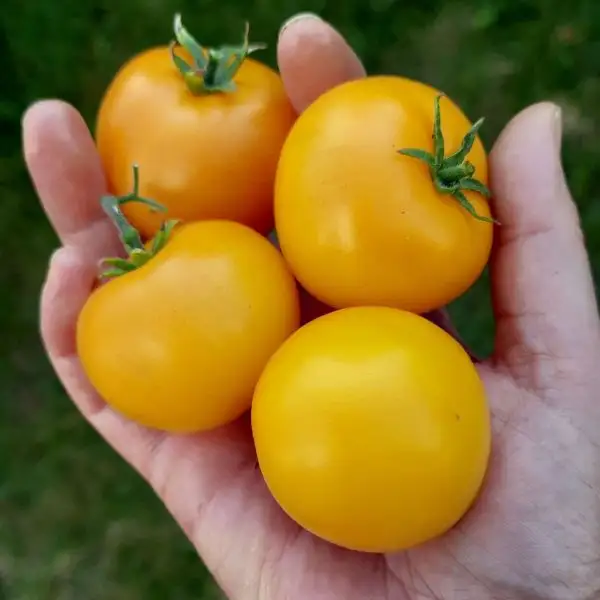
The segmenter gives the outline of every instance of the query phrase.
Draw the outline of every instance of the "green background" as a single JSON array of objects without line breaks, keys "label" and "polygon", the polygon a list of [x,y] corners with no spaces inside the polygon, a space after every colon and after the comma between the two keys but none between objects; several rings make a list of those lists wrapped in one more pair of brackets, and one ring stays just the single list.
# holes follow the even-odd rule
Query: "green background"
[{"label": "green background", "polygon": [[[528,104],[550,98],[564,108],[565,128],[564,160],[569,182],[579,203],[595,274],[600,270],[600,222],[598,141],[600,94],[600,4],[595,0],[556,2],[537,0],[481,0],[461,3],[441,0],[342,0],[330,1],[262,0],[146,1],[86,0],[3,0],[0,16],[0,265],[0,600],[142,599],[205,600],[217,597],[210,580],[185,539],[147,487],[81,419],[63,393],[44,356],[38,333],[38,294],[49,254],[58,243],[44,218],[23,167],[20,143],[20,117],[27,104],[41,97],[62,97],[80,108],[91,126],[103,90],[122,61],[145,47],[170,41],[173,12],[182,11],[187,27],[208,45],[239,40],[245,18],[252,22],[252,39],[268,41],[270,49],[261,56],[272,64],[279,23],[297,11],[313,10],[333,22],[348,38],[372,73],[402,73],[436,85],[457,100],[471,118],[488,117],[481,135],[489,148],[508,118]],[[485,277],[451,309],[462,334],[479,352],[489,352],[493,332]]]}]

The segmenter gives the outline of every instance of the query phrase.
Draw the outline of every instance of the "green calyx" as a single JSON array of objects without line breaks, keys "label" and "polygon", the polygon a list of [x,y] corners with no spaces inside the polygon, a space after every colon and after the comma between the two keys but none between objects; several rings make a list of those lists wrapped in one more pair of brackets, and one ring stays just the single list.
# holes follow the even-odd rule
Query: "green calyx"
[{"label": "green calyx", "polygon": [[139,166],[133,165],[133,189],[131,193],[121,197],[108,195],[101,198],[102,207],[117,229],[121,240],[127,253],[127,258],[113,257],[105,259],[101,262],[108,267],[100,273],[101,278],[111,279],[135,270],[145,264],[165,246],[174,228],[178,224],[179,220],[168,220],[162,223],[160,228],[153,240],[151,247],[147,250],[138,231],[128,222],[121,209],[122,205],[131,202],[139,202],[147,205],[154,211],[166,212],[166,208],[153,200],[144,198],[139,195]]},{"label": "green calyx", "polygon": [[445,157],[445,146],[441,126],[440,104],[441,94],[436,97],[434,104],[434,123],[433,132],[434,154],[421,149],[404,149],[397,151],[401,154],[421,160],[428,165],[434,186],[439,193],[452,195],[475,219],[498,224],[496,220],[479,215],[465,194],[465,191],[472,191],[489,198],[491,194],[488,188],[481,182],[475,178],[475,166],[466,159],[471,150],[479,130],[484,121],[483,117],[474,123],[463,139],[460,148],[453,154]]},{"label": "green calyx", "polygon": [[[197,95],[212,93],[235,91],[236,87],[233,79],[247,56],[258,50],[265,49],[266,45],[261,43],[249,44],[249,24],[246,23],[243,43],[238,46],[223,46],[219,48],[203,48],[183,26],[180,14],[176,14],[174,20],[174,31],[175,39],[170,45],[171,56],[174,64],[182,75],[187,86],[192,94]],[[183,47],[192,58],[192,64],[188,64],[185,60],[176,54],[176,47]]]}]

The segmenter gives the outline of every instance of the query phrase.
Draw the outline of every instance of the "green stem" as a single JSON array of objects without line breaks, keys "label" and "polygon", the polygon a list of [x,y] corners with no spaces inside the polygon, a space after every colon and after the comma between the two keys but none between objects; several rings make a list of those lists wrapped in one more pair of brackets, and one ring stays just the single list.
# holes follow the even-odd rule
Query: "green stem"
[{"label": "green stem", "polygon": [[138,202],[146,205],[153,211],[165,212],[166,208],[158,202],[139,196],[139,169],[137,165],[133,165],[133,189],[131,193],[121,197],[109,195],[102,197],[100,201],[103,209],[113,223],[117,230],[120,238],[127,253],[127,258],[113,257],[107,258],[102,261],[108,268],[101,273],[101,278],[113,278],[134,270],[145,264],[163,248],[178,221],[174,220],[169,220],[162,223],[160,228],[154,239],[150,250],[146,249],[139,233],[129,222],[122,211],[122,206],[129,202]]},{"label": "green stem", "polygon": [[468,177],[472,177],[474,175],[475,169],[471,163],[466,162],[456,166],[441,167],[437,172],[438,178],[451,185],[453,182],[462,180]]},{"label": "green stem", "polygon": [[[170,43],[170,50],[172,61],[181,74],[190,92],[195,95],[222,92],[233,92],[236,88],[233,79],[247,56],[256,51],[267,47],[263,43],[249,44],[249,24],[246,22],[243,44],[235,46],[223,46],[219,48],[205,48],[185,29],[182,23],[180,14],[176,14],[174,18],[174,30],[175,40]],[[189,63],[175,52],[178,47],[185,49],[193,60]]]},{"label": "green stem", "polygon": [[101,204],[105,212],[109,217],[117,229],[121,240],[128,253],[136,249],[141,250],[144,246],[138,231],[128,222],[121,209],[122,199],[112,196],[105,196],[101,198]]},{"label": "green stem", "polygon": [[420,160],[428,165],[435,189],[440,193],[452,195],[469,214],[479,220],[498,224],[497,220],[479,215],[465,194],[465,190],[478,193],[486,197],[490,197],[490,191],[482,182],[475,178],[475,166],[466,159],[476,139],[478,131],[484,121],[480,118],[469,130],[465,136],[458,151],[449,156],[445,156],[445,146],[441,124],[440,101],[444,94],[439,94],[434,101],[433,138],[434,153],[428,152],[422,149],[410,148],[399,150],[400,154]]},{"label": "green stem", "polygon": [[132,167],[133,175],[133,192],[132,190],[131,196],[138,198],[139,196],[139,166],[135,163]]}]

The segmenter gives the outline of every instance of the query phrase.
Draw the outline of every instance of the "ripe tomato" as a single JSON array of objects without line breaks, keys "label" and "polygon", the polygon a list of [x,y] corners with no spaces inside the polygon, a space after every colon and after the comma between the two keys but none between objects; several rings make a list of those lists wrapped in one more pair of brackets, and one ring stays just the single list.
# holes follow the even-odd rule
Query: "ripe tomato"
[{"label": "ripe tomato", "polygon": [[485,475],[490,451],[491,427],[484,389],[476,370],[463,348],[451,336],[419,315],[386,307],[359,307],[340,310],[321,317],[297,330],[271,358],[256,387],[252,407],[252,426],[259,464],[271,493],[284,510],[302,527],[326,540],[349,549],[371,552],[395,551],[409,548],[445,532],[462,517],[476,497]]},{"label": "ripe tomato", "polygon": [[[343,84],[322,95],[298,118],[283,147],[276,178],[275,197],[275,221],[281,249],[299,282],[318,299],[337,308],[360,305],[384,305],[422,313],[441,307],[462,294],[481,274],[491,251],[493,230],[487,198],[487,166],[485,149],[476,134],[481,122],[471,125],[459,108],[447,98],[440,101],[436,90],[424,84],[394,76],[376,76]],[[437,132],[437,153],[431,136],[436,128],[436,106],[441,114],[441,130]],[[463,153],[451,157],[465,141]],[[410,156],[399,152],[409,149]]]},{"label": "ripe tomato", "polygon": [[173,432],[191,432],[211,429],[233,420],[249,408],[254,387],[269,357],[299,325],[299,305],[296,284],[279,252],[260,234],[239,223],[214,220],[183,224],[174,231],[162,249],[144,264],[105,283],[94,291],[80,314],[77,329],[78,352],[83,366],[93,386],[108,403],[125,415],[144,425]]},{"label": "ripe tomato", "polygon": [[[273,225],[273,185],[280,149],[295,117],[279,75],[267,66],[245,56],[260,46],[249,46],[246,38],[242,46],[215,50],[202,48],[181,25],[177,16],[175,32],[180,48],[166,47],[151,48],[134,57],[122,67],[108,88],[99,109],[96,130],[97,144],[111,192],[119,197],[131,189],[131,165],[136,162],[145,174],[140,193],[144,196],[158,199],[169,210],[169,217],[183,220],[224,219],[238,221],[266,234]],[[155,234],[161,222],[158,216],[139,203],[124,207],[125,215],[146,238]]]}]

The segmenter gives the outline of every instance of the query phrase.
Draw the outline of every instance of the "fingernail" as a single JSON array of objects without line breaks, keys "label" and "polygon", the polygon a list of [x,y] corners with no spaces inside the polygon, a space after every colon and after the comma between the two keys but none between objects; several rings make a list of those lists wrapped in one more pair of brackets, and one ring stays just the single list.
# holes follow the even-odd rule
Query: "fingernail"
[{"label": "fingernail", "polygon": [[302,12],[293,16],[283,23],[281,27],[279,32],[279,36],[293,23],[303,20],[308,20],[310,19],[322,21],[321,17],[314,13],[310,12]]}]

